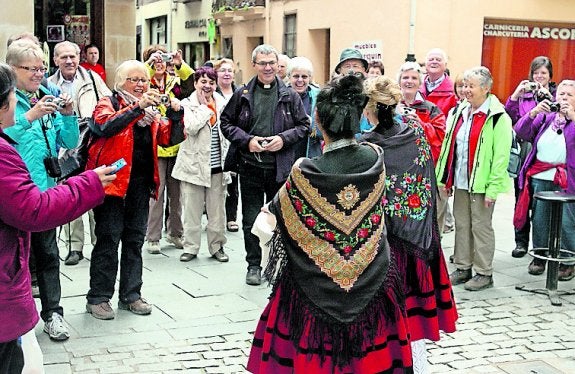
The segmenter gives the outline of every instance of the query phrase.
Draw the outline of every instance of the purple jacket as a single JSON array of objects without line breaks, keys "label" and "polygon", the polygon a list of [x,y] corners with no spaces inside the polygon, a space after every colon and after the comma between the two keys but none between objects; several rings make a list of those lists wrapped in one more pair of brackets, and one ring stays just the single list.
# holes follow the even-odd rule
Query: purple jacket
[{"label": "purple jacket", "polygon": [[508,114],[512,120],[512,124],[515,125],[523,116],[531,111],[537,104],[537,103],[532,93],[526,93],[521,97],[517,101],[511,100],[511,95],[507,100],[505,105],[505,109]]},{"label": "purple jacket", "polygon": [[41,192],[31,179],[25,164],[13,146],[14,142],[0,129],[0,342],[7,342],[15,339],[34,328],[39,318],[31,292],[31,282],[28,262],[30,253],[30,232],[48,230],[64,224],[80,216],[85,212],[101,203],[104,198],[104,190],[96,173],[89,171],[70,179],[62,185]]},{"label": "purple jacket", "polygon": [[[526,170],[535,162],[539,140],[542,134],[552,123],[557,113],[541,113],[532,120],[528,114],[521,117],[514,127],[518,138],[532,143],[533,147],[531,151],[527,156],[519,175],[519,187],[523,190]],[[566,159],[567,187],[566,192],[571,194],[575,193],[575,123],[569,120],[566,124],[563,132],[566,143]]]}]

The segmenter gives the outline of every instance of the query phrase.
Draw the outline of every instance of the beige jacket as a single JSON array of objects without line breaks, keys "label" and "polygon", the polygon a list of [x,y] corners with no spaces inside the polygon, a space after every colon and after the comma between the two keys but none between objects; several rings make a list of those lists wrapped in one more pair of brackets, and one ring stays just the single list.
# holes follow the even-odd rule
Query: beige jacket
[{"label": "beige jacket", "polygon": [[[211,129],[209,121],[213,113],[207,106],[199,103],[196,92],[193,92],[189,97],[181,101],[181,104],[184,109],[184,128],[186,139],[180,145],[180,149],[178,153],[172,175],[176,179],[193,184],[206,187],[211,187],[211,168],[210,164],[211,144]],[[219,94],[214,92],[214,97],[217,110],[217,120],[215,125],[219,129],[221,112],[222,112],[227,101]],[[223,169],[223,164],[229,147],[229,143],[219,130],[220,148],[221,150],[221,166]],[[229,172],[224,172],[223,185],[231,183],[231,176]]]}]

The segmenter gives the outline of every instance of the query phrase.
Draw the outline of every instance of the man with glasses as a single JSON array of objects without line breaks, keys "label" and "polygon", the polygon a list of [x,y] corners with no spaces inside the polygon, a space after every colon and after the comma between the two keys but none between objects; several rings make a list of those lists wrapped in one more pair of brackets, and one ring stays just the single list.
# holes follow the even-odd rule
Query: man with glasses
[{"label": "man with glasses", "polygon": [[272,46],[263,44],[256,47],[252,53],[252,64],[257,74],[244,86],[234,93],[221,116],[221,131],[231,143],[226,164],[228,170],[237,171],[240,177],[240,189],[242,205],[242,225],[248,270],[245,282],[250,285],[261,285],[261,250],[258,238],[250,232],[261,207],[272,199],[286,179],[295,160],[295,145],[301,140],[307,137],[309,130],[309,119],[299,96],[293,89],[286,87],[282,80],[276,76],[278,69],[278,53]]},{"label": "man with glasses", "polygon": [[[80,49],[78,45],[68,41],[55,44],[53,61],[59,68],[53,75],[48,78],[49,82],[56,85],[73,99],[75,112],[78,116],[82,133],[87,123],[87,118],[92,117],[92,113],[99,99],[104,96],[110,96],[111,92],[99,75],[80,66]],[[84,230],[83,217],[79,218],[64,226],[65,239],[69,251],[65,261],[65,265],[76,265],[83,258]],[[93,212],[89,211],[88,215],[90,227],[91,243],[95,244],[94,224]]]}]

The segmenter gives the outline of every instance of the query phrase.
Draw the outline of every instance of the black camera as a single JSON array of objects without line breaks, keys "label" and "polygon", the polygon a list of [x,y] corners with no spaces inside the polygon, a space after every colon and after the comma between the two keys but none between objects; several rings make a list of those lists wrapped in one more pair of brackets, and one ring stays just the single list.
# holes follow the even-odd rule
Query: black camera
[{"label": "black camera", "polygon": [[536,97],[536,101],[539,102],[541,102],[547,99],[548,100],[552,102],[553,102],[554,98],[553,97],[549,92],[540,90],[537,93]]},{"label": "black camera", "polygon": [[47,157],[43,159],[43,160],[45,168],[49,176],[53,178],[59,178],[62,174],[59,162],[58,157]]},{"label": "black camera", "polygon": [[554,102],[553,102],[549,104],[549,107],[551,112],[559,112],[560,110],[560,103]]}]

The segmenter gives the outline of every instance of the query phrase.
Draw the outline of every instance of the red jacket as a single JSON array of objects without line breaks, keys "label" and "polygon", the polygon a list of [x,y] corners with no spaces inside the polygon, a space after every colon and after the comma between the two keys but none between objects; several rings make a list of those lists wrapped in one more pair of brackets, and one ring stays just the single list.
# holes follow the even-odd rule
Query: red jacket
[{"label": "red jacket", "polygon": [[433,103],[439,107],[445,116],[447,116],[450,109],[456,106],[457,102],[457,97],[454,91],[454,85],[450,78],[446,75],[442,83],[431,92],[427,92],[427,90],[425,82],[428,78],[426,74],[423,84],[421,84],[420,91],[423,95],[425,99]]},{"label": "red jacket", "polygon": [[427,100],[421,100],[421,96],[417,94],[415,101],[409,106],[417,111],[416,113],[424,130],[426,138],[430,146],[434,165],[436,165],[439,157],[446,129],[446,120],[445,116],[439,108],[439,107]]},{"label": "red jacket", "polygon": [[[130,106],[117,95],[119,103],[119,111],[115,110],[110,97],[101,98],[93,112],[94,123],[101,128],[103,132],[114,135],[97,138],[89,148],[86,169],[92,169],[101,165],[109,165],[121,158],[126,161],[127,165],[118,171],[116,180],[105,188],[106,195],[125,197],[127,191],[131,173],[134,141],[133,127],[137,126],[137,122],[144,117],[144,111],[137,103]],[[149,128],[152,133],[152,149],[154,160],[153,168],[154,190],[154,198],[157,197],[159,181],[157,145],[169,145],[171,124],[161,123],[158,115],[158,120],[154,121]]]}]

